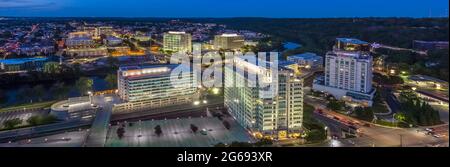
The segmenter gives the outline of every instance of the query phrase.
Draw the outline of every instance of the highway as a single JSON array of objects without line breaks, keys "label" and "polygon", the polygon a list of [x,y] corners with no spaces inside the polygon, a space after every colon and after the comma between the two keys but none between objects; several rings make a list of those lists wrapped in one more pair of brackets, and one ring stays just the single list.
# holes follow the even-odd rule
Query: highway
[{"label": "highway", "polygon": [[76,120],[72,121],[69,121],[60,123],[56,123],[52,124],[33,127],[7,131],[0,132],[0,142],[7,142],[13,140],[18,140],[32,138],[43,136],[69,130],[70,129],[76,129],[84,126],[88,126],[90,125],[92,121],[82,120]]}]

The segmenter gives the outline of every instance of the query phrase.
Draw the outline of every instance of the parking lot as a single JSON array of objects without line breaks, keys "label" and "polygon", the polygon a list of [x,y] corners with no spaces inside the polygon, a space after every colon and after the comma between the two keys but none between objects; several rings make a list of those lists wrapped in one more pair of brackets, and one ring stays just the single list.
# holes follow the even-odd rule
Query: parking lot
[{"label": "parking lot", "polygon": [[[206,118],[175,119],[167,120],[143,121],[134,123],[131,127],[129,123],[122,123],[125,127],[125,133],[123,138],[119,139],[116,131],[120,125],[112,126],[109,130],[105,147],[210,147],[220,143],[224,143],[229,144],[235,141],[244,142],[248,142],[252,141],[252,137],[248,134],[246,130],[240,126],[235,122],[230,122],[231,127],[230,130],[226,129],[222,122],[219,119],[210,117]],[[154,128],[158,125],[160,125],[162,130],[162,135],[156,135]],[[193,133],[190,127],[192,123],[199,128],[198,133]]]},{"label": "parking lot", "polygon": [[25,125],[28,118],[32,117],[33,116],[46,114],[49,112],[45,110],[41,110],[39,111],[22,111],[10,112],[0,113],[0,129],[4,128],[4,122],[10,120],[18,118],[22,120],[22,125]]}]

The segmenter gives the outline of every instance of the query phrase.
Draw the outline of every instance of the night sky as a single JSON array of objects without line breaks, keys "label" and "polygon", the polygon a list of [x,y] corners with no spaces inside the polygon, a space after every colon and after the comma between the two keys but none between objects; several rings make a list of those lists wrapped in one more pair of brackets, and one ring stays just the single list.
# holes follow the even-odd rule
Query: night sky
[{"label": "night sky", "polygon": [[0,16],[38,16],[85,17],[262,17],[285,18],[309,18],[332,17],[427,17],[439,17],[448,16],[449,0],[0,0]]}]

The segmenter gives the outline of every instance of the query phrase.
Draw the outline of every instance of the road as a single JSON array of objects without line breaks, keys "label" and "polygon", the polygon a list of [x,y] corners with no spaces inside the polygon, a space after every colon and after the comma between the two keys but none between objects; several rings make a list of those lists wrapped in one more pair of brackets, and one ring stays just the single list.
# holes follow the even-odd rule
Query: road
[{"label": "road", "polygon": [[341,114],[327,110],[323,102],[318,99],[312,99],[305,95],[305,102],[311,104],[322,111],[326,115],[330,115],[339,119],[337,120],[330,119],[323,121],[324,118],[315,114],[316,118],[322,121],[325,125],[329,127],[332,133],[339,133],[339,127],[346,122],[354,122],[360,130],[360,137],[349,139],[340,139],[331,141],[333,146],[352,147],[374,147],[372,146],[381,147],[396,147],[400,146],[407,147],[424,147],[432,145],[448,146],[449,139],[448,138],[448,124],[434,127],[441,130],[439,132],[443,137],[438,138],[422,133],[423,129],[419,128],[410,128],[406,129],[396,128],[390,128],[372,125],[369,128],[363,125],[368,123],[342,114]]},{"label": "road", "polygon": [[71,129],[75,129],[80,128],[84,126],[89,126],[91,123],[91,121],[81,120],[76,120],[72,121],[68,121],[60,123],[56,123],[52,124],[39,126],[8,131],[0,132],[0,142],[7,142],[11,140],[17,140],[21,139],[32,138],[60,132],[65,131]]}]

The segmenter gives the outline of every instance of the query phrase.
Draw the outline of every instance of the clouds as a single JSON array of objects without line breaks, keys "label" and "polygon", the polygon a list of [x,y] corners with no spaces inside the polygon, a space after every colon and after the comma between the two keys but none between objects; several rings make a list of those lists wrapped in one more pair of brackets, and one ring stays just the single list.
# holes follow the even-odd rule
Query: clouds
[{"label": "clouds", "polygon": [[0,0],[0,9],[34,9],[49,8],[53,7],[58,6],[59,3],[57,3],[63,1],[61,0],[18,0]]}]

